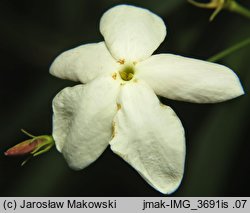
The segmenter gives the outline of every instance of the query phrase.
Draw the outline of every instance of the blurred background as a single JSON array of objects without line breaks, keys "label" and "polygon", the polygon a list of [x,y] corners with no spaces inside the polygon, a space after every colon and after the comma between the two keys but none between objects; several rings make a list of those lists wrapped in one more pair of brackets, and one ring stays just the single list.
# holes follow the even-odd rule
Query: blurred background
[{"label": "blurred background", "polygon": [[[183,0],[149,0],[145,1],[133,0],[129,1],[113,0],[92,1],[80,0],[39,0],[35,1],[29,0],[16,1],[10,0],[0,0],[0,60],[1,64],[0,91],[1,102],[0,109],[0,196],[163,196],[152,188],[124,161],[107,149],[97,161],[84,170],[76,172],[70,169],[61,155],[55,149],[30,161],[21,168],[20,164],[26,158],[12,158],[4,156],[4,151],[10,147],[29,138],[19,131],[23,128],[35,135],[51,134],[52,124],[52,116],[51,103],[54,96],[62,89],[67,86],[72,86],[76,83],[55,78],[48,73],[50,64],[57,55],[64,51],[82,44],[100,41],[104,40],[99,31],[99,20],[104,12],[115,5],[125,3],[143,7],[148,9],[161,16],[167,25],[168,35],[156,53],[168,52],[205,60],[215,54],[250,36],[250,20],[238,15],[223,11],[211,23],[207,20],[213,11],[194,7]],[[185,128],[187,141],[187,150],[185,170],[183,181],[179,188],[172,196],[249,196],[250,186],[250,153],[250,115],[250,45],[247,46],[218,62],[233,69],[240,78],[246,93],[245,95],[230,101],[218,104],[194,104],[161,99],[161,101],[173,108],[180,118]],[[250,9],[250,0],[237,1]]]}]

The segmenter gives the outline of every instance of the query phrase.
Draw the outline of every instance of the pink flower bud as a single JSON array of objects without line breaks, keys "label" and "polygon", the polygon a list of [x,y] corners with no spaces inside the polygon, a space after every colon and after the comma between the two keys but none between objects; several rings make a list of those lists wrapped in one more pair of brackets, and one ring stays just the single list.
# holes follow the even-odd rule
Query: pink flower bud
[{"label": "pink flower bud", "polygon": [[7,156],[15,156],[26,155],[31,153],[41,145],[45,140],[46,139],[42,138],[37,137],[37,138],[30,139],[20,143],[14,146],[7,150],[4,154]]},{"label": "pink flower bud", "polygon": [[4,154],[7,156],[12,156],[31,155],[20,165],[24,165],[31,157],[34,157],[44,153],[48,151],[53,147],[55,143],[53,137],[50,135],[48,135],[34,136],[24,130],[21,131],[25,133],[25,134],[31,137],[31,139],[26,140],[14,146],[7,150]]}]

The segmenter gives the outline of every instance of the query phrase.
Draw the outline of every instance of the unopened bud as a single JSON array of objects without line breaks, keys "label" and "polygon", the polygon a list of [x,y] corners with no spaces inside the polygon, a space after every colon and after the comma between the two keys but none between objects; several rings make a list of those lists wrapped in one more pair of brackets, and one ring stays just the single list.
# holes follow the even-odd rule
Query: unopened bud
[{"label": "unopened bud", "polygon": [[229,9],[231,4],[234,2],[231,0],[210,0],[210,2],[206,3],[202,3],[198,2],[195,0],[189,0],[187,1],[195,6],[202,8],[213,9],[215,10],[212,15],[211,15],[209,20],[212,21],[218,14],[222,9]]},{"label": "unopened bud", "polygon": [[[28,154],[34,157],[48,151],[53,147],[55,143],[53,137],[49,135],[34,136],[30,134],[23,130],[22,130],[24,133],[33,138],[24,141],[14,146],[7,150],[4,154],[7,156],[15,156],[28,155]],[[22,165],[27,162],[27,161],[29,158],[25,161],[24,161]]]},{"label": "unopened bud", "polygon": [[44,139],[40,138],[33,138],[35,139],[30,139],[20,143],[14,146],[7,150],[4,154],[7,156],[16,156],[29,154],[33,152],[37,147],[43,143]]}]

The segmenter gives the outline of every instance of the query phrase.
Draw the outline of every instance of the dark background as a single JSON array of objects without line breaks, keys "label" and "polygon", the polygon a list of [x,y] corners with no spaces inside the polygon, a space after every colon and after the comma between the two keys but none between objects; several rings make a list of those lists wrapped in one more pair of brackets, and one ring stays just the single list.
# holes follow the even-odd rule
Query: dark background
[{"label": "dark background", "polygon": [[[58,79],[50,75],[48,71],[52,61],[59,53],[79,45],[103,40],[99,30],[99,20],[103,13],[112,6],[122,3],[126,3],[144,7],[154,12],[163,18],[167,26],[168,34],[166,39],[156,53],[166,52],[173,53],[205,60],[216,53],[250,36],[250,20],[225,11],[221,12],[211,24],[208,20],[212,11],[193,7],[184,0],[167,0],[131,1],[109,0],[95,1],[73,0],[24,0],[20,1],[0,0],[0,68],[1,72],[0,83],[0,96],[1,100],[0,111],[0,196],[163,196],[152,188],[127,164],[109,149],[94,163],[84,170],[77,172],[69,169],[61,154],[54,149],[50,152],[33,159],[24,166],[19,166],[24,158],[11,158],[4,156],[3,152],[8,148],[28,138],[19,130],[23,128],[35,135],[51,134],[52,125],[51,120],[52,116],[51,103],[54,96],[64,87],[74,85],[75,83]],[[186,168],[182,184],[172,196],[249,196],[250,184],[250,168],[249,164],[250,140],[249,128],[250,98],[248,94],[250,89],[250,45],[228,56],[220,62],[233,69],[240,78],[246,93],[245,95],[230,101],[218,104],[193,104],[161,99],[166,104],[170,105],[176,112],[180,118],[186,131],[187,145]],[[250,8],[250,1],[241,0],[241,3]]]}]

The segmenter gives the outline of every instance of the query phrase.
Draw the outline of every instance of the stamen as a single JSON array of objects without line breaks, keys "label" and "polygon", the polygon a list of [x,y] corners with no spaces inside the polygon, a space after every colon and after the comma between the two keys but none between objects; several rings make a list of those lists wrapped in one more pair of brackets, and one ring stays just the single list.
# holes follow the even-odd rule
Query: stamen
[{"label": "stamen", "polygon": [[112,77],[115,81],[117,77],[117,73],[113,73]]},{"label": "stamen", "polygon": [[118,63],[123,64],[125,63],[125,60],[124,59],[120,59],[119,58]]}]

